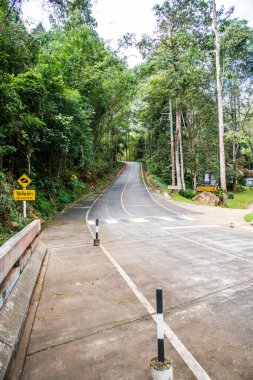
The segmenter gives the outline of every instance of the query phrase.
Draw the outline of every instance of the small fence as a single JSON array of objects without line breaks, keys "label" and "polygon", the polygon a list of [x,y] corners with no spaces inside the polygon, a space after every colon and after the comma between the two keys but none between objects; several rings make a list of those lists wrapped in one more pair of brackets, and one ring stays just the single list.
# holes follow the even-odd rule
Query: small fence
[{"label": "small fence", "polygon": [[32,254],[39,242],[38,237],[41,227],[40,220],[35,220],[0,247],[0,310],[4,304],[16,283]]}]

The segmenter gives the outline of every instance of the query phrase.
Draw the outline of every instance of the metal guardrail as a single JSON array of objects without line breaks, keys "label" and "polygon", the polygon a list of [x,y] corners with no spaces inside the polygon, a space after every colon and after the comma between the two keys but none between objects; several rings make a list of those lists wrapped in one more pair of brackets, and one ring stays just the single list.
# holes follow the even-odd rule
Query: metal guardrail
[{"label": "metal guardrail", "polygon": [[5,243],[0,248],[0,310],[8,297],[22,272],[24,268],[36,247],[38,243],[38,235],[40,231],[41,227],[40,220],[35,220],[28,225]]}]

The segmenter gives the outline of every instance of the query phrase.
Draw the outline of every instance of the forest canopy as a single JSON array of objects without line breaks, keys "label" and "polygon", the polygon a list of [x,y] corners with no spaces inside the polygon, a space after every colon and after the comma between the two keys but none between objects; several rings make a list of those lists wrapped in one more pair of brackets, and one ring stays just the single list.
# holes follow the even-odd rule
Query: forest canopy
[{"label": "forest canopy", "polygon": [[[45,190],[45,199],[51,200],[52,181],[68,184],[73,173],[85,183],[101,178],[113,168],[119,160],[141,160],[146,163],[150,171],[169,183],[176,184],[181,188],[194,188],[204,172],[211,172],[219,183],[220,172],[219,129],[216,72],[217,42],[213,27],[213,0],[171,0],[155,6],[153,10],[157,20],[157,33],[154,37],[145,35],[138,43],[129,33],[118,42],[121,50],[135,43],[143,56],[144,62],[132,69],[113,50],[108,48],[96,31],[96,21],[92,14],[91,0],[50,0],[46,2],[52,11],[50,30],[46,31],[41,24],[29,31],[21,14],[22,0],[1,0],[0,17],[0,167],[1,179],[11,180],[26,172],[33,180],[38,189]],[[253,30],[248,25],[247,21],[233,18],[233,10],[222,9],[217,11],[217,32],[220,38],[220,60],[224,126],[224,141],[227,184],[235,190],[238,183],[238,167],[252,169],[253,137],[252,81],[253,77]]]}]

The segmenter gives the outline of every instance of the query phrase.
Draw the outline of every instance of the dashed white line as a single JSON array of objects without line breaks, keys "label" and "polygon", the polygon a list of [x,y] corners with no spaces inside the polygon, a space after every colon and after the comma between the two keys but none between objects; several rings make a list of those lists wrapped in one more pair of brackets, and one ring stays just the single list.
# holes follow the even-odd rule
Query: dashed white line
[{"label": "dashed white line", "polygon": [[95,225],[95,222],[93,220],[89,220],[87,221],[89,225]]},{"label": "dashed white line", "polygon": [[105,221],[109,224],[116,224],[119,222],[113,219],[106,219]]},{"label": "dashed white line", "polygon": [[158,218],[164,220],[169,221],[175,221],[175,219],[167,217],[160,217]]},{"label": "dashed white line", "polygon": [[184,215],[180,215],[180,219],[181,218],[185,220],[194,221],[195,219],[191,217]]},{"label": "dashed white line", "polygon": [[178,229],[182,229],[195,228],[211,228],[220,227],[217,225],[194,225],[192,226],[183,226],[167,227],[163,227],[162,230]]},{"label": "dashed white line", "polygon": [[146,219],[140,218],[130,218],[131,221],[135,223],[143,223],[148,222]]}]

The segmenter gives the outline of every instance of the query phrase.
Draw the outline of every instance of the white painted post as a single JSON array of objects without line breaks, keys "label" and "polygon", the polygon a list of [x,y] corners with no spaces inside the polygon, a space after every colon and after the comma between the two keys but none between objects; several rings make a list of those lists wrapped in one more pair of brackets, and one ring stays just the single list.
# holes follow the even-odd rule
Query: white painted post
[{"label": "white painted post", "polygon": [[[27,212],[26,207],[26,201],[23,201],[23,217],[26,218],[27,217],[27,213],[26,210]],[[26,190],[26,186],[25,188],[22,189],[25,190]]]},{"label": "white painted post", "polygon": [[161,287],[156,289],[157,313],[156,319],[157,323],[157,336],[158,352],[158,356],[151,359],[150,365],[151,369],[151,375],[153,380],[173,380],[173,370],[170,358],[165,358],[164,349],[164,331],[163,308],[163,291]]},{"label": "white painted post", "polygon": [[94,240],[94,246],[98,246],[100,245],[99,232],[99,219],[96,219],[96,236]]}]

